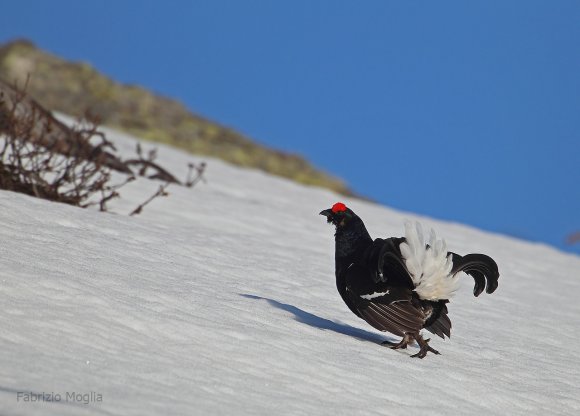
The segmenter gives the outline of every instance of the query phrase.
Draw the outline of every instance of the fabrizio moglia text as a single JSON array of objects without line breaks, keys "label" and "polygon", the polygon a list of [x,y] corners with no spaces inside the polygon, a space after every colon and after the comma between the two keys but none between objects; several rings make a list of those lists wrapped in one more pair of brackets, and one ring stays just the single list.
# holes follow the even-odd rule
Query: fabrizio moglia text
[{"label": "fabrizio moglia text", "polygon": [[76,392],[72,391],[70,392],[57,393],[53,392],[48,393],[46,392],[35,393],[37,392],[17,392],[17,402],[33,403],[44,402],[70,402],[86,404],[87,405],[93,403],[99,403],[103,401],[103,397],[102,394],[95,392]]}]

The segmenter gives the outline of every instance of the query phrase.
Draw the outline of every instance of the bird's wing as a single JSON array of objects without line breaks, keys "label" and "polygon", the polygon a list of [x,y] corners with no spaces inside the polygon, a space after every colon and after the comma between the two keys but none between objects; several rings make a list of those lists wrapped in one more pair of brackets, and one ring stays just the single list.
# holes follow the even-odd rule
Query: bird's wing
[{"label": "bird's wing", "polygon": [[382,331],[387,331],[399,336],[403,336],[407,333],[418,333],[422,327],[425,320],[424,314],[409,301],[398,301],[390,303],[383,303],[379,300],[375,301],[374,299],[371,301],[363,301],[359,303],[358,309],[362,318],[375,328]]},{"label": "bird's wing", "polygon": [[372,272],[372,278],[375,283],[383,282],[388,283],[392,286],[398,286],[407,287],[411,289],[415,287],[407,270],[399,247],[401,242],[405,241],[405,238],[398,238],[392,237],[387,239],[376,238],[372,245],[367,258],[367,263]]},{"label": "bird's wing", "polygon": [[421,310],[414,306],[411,301],[412,297],[412,291],[406,288],[394,287],[379,284],[372,289],[357,287],[348,287],[348,293],[351,297],[352,301],[358,311],[358,315],[378,330],[391,332],[396,335],[402,336],[406,333],[416,333],[421,329],[425,321],[425,316]]},{"label": "bird's wing", "polygon": [[452,256],[453,267],[450,274],[454,275],[462,271],[470,275],[474,278],[475,284],[473,293],[477,298],[486,288],[486,293],[490,294],[494,292],[498,286],[499,273],[497,263],[490,257],[483,254],[470,254],[463,256],[450,252]]},{"label": "bird's wing", "polygon": [[406,333],[417,333],[425,322],[425,316],[422,311],[412,304],[413,294],[411,288],[390,285],[391,279],[387,279],[387,282],[381,282],[375,283],[372,278],[372,273],[369,268],[356,264],[351,264],[344,272],[344,279],[337,279],[340,280],[343,291],[339,291],[348,307],[356,314],[378,330],[391,332],[402,337]]}]

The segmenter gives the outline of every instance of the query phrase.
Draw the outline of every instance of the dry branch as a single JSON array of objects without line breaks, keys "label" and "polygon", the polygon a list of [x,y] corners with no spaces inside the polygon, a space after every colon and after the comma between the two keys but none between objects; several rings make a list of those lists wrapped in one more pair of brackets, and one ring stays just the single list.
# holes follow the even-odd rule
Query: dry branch
[{"label": "dry branch", "polygon": [[167,194],[166,189],[170,184],[171,183],[167,183],[165,184],[160,186],[158,190],[150,197],[145,201],[142,203],[129,214],[131,216],[141,213],[143,208],[153,200],[158,197],[163,196],[168,196],[168,192]]},{"label": "dry branch", "polygon": [[[57,119],[37,102],[28,96],[25,91],[26,85],[22,88],[8,83],[0,79],[0,133],[11,126],[10,122],[19,121],[16,125],[12,124],[13,127],[24,127],[26,135],[24,139],[28,142],[47,148],[54,152],[67,156],[91,160],[100,156],[102,164],[114,170],[125,173],[132,173],[128,167],[117,157],[108,150],[116,151],[113,144],[107,141],[104,135],[95,129],[96,123],[91,123],[87,129],[79,128],[73,129]],[[101,141],[98,145],[93,145],[90,139],[93,137],[100,137]]]},{"label": "dry branch", "polygon": [[[52,114],[26,95],[25,90],[0,80],[0,188],[82,207],[98,204],[101,211],[107,211],[106,203],[119,196],[120,187],[135,179],[134,168],[138,175],[160,180],[165,182],[154,195],[138,206],[130,215],[137,214],[156,197],[167,195],[166,189],[169,184],[183,184],[175,176],[155,162],[157,149],[150,150],[147,157],[143,156],[140,144],[137,148],[137,158],[124,161],[113,153],[116,149],[97,128],[97,123],[89,121],[74,127],[69,127],[55,118]],[[184,185],[190,187],[204,179],[205,162],[198,166],[191,164]],[[115,185],[110,185],[111,169],[130,175],[125,181]]]}]

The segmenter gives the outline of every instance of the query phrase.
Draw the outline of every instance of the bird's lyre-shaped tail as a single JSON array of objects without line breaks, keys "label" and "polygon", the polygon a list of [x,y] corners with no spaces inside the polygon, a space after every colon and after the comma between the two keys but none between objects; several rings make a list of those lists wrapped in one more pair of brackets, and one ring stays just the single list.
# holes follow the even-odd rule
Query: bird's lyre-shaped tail
[{"label": "bird's lyre-shaped tail", "polygon": [[475,284],[473,293],[476,297],[480,295],[485,288],[486,293],[490,294],[494,292],[498,286],[499,273],[497,263],[490,257],[483,254],[470,254],[463,256],[450,252],[452,256],[453,267],[450,274],[454,275],[460,272],[465,272],[474,278]]}]

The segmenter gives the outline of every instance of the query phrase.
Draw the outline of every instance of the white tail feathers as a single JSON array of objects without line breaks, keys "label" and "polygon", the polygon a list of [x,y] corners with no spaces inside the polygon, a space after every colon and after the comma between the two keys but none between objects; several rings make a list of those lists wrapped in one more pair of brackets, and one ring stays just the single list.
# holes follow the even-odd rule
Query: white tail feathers
[{"label": "white tail feathers", "polygon": [[437,240],[433,228],[430,232],[429,243],[429,248],[425,243],[421,224],[416,221],[415,226],[410,222],[405,222],[405,234],[406,242],[400,243],[400,249],[406,265],[415,286],[415,290],[421,299],[432,300],[449,299],[459,287],[458,275],[452,276],[450,275],[453,265],[451,256],[447,256],[447,248],[444,240]]}]

